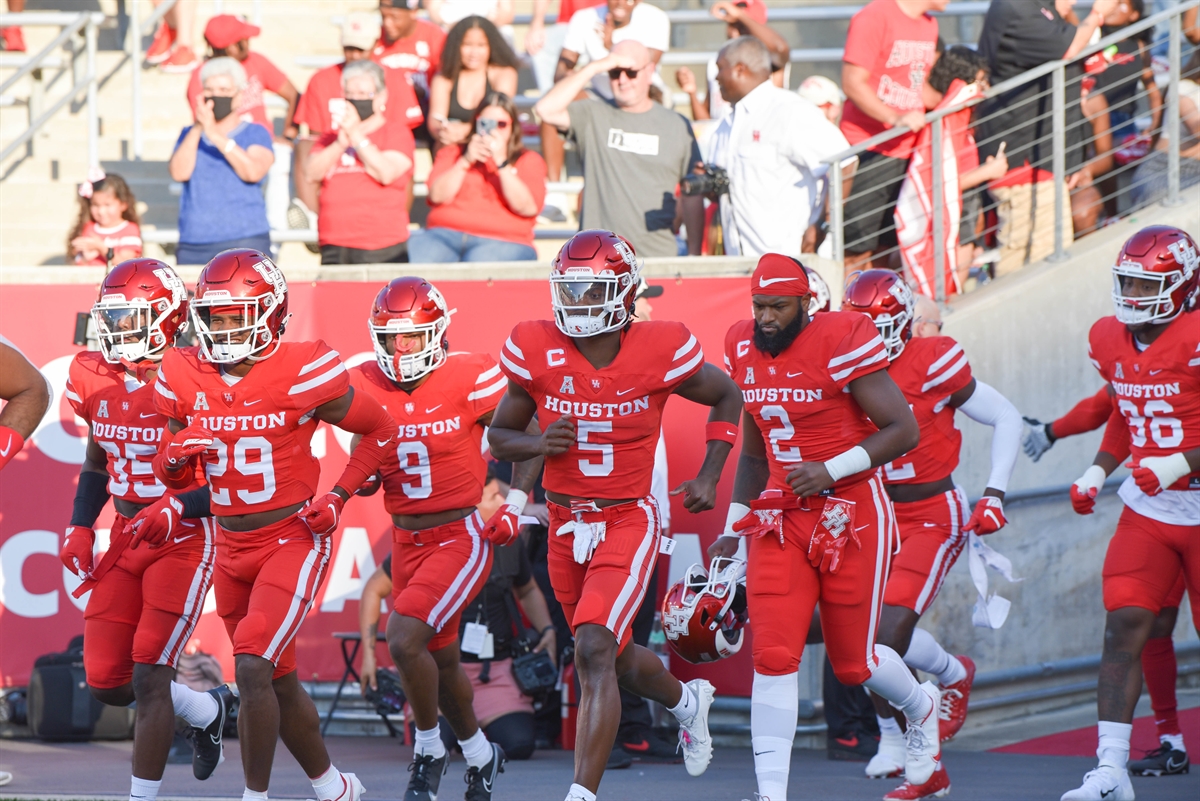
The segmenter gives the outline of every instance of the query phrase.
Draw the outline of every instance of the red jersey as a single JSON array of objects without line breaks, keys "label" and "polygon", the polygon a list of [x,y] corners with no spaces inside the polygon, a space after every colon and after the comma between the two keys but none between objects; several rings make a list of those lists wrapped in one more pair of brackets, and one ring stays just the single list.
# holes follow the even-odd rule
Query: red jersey
[{"label": "red jersey", "polygon": [[447,35],[438,26],[426,20],[418,19],[412,34],[387,44],[381,38],[372,51],[372,59],[385,67],[401,71],[415,87],[428,96],[434,75],[439,71],[442,52]]},{"label": "red jersey", "polygon": [[[244,61],[239,62],[245,70],[247,79],[246,85],[241,91],[241,102],[235,111],[243,121],[257,123],[273,132],[274,128],[267,116],[264,101],[264,91],[280,94],[288,79],[284,73],[263,55],[251,51]],[[202,64],[193,71],[186,91],[189,110],[194,114],[196,103],[203,90],[200,78]]]},{"label": "red jersey", "polygon": [[[726,368],[743,393],[744,410],[754,418],[765,441],[770,469],[769,487],[791,493],[786,477],[792,465],[804,461],[825,461],[853,447],[876,430],[846,388],[853,380],[888,367],[886,348],[870,318],[858,312],[823,312],[814,316],[793,343],[776,357],[757,349],[753,342],[754,320],[736,322],[726,334],[725,349]],[[874,469],[843,480],[838,486],[848,486],[870,478]]]},{"label": "red jersey", "polygon": [[606,0],[561,0],[557,20],[557,24],[565,24],[569,23],[571,18],[577,11],[603,4]]},{"label": "red jersey", "polygon": [[317,425],[313,412],[318,406],[343,396],[349,387],[348,373],[337,352],[319,342],[282,343],[272,356],[256,363],[248,375],[231,383],[232,377],[222,373],[219,366],[200,359],[197,347],[171,349],[164,357],[155,385],[155,404],[162,414],[188,425],[197,424],[213,433],[214,441],[205,458],[204,469],[211,488],[211,503],[214,516],[231,516],[274,510],[302,502],[314,497],[320,473],[318,460],[311,453],[310,442]]},{"label": "red jersey", "polygon": [[597,370],[578,350],[573,339],[560,331],[552,321],[529,321],[516,325],[501,352],[501,366],[507,376],[527,391],[537,403],[539,424],[544,429],[566,413],[574,419],[578,441],[564,454],[546,457],[543,483],[546,490],[581,498],[620,499],[649,495],[663,408],[673,391],[704,366],[704,356],[699,342],[681,322],[639,321],[623,332],[619,353],[610,365]]},{"label": "red jersey", "polygon": [[94,441],[106,452],[109,496],[144,505],[163,496],[166,487],[154,476],[152,465],[166,420],[155,407],[153,387],[143,384],[127,374],[122,366],[108,364],[99,352],[81,352],[76,355],[70,365],[64,394],[74,411],[88,423]]},{"label": "red jersey", "polygon": [[[1148,456],[1159,457],[1200,448],[1200,310],[1178,316],[1150,346],[1140,351],[1128,329],[1113,316],[1102,318],[1093,325],[1089,334],[1089,358],[1114,391],[1116,405],[1129,426],[1131,454],[1136,461]],[[1172,490],[1200,490],[1200,471],[1194,471],[1170,486]]]},{"label": "red jersey", "polygon": [[[336,132],[346,106],[342,84],[342,73],[346,63],[340,63],[321,69],[312,76],[297,106],[294,123],[308,126],[310,135],[320,137],[323,133]],[[423,121],[424,117],[415,93],[406,76],[400,70],[384,69],[388,96],[389,117],[394,113],[399,113],[410,129],[418,127]]]},{"label": "red jersey", "polygon": [[485,427],[479,420],[494,411],[508,383],[493,358],[485,354],[454,353],[417,388],[409,394],[386,376],[374,360],[351,369],[350,380],[356,390],[370,393],[397,422],[396,449],[386,457],[380,468],[384,491],[385,509],[391,514],[416,515],[476,506],[481,501],[487,466],[481,452]]},{"label": "red jersey", "polygon": [[135,259],[142,256],[143,243],[140,233],[140,226],[134,222],[122,219],[118,225],[106,228],[99,226],[92,220],[87,220],[79,236],[102,238],[105,247],[92,259],[86,261],[83,253],[77,253],[74,258],[75,264],[86,266],[107,266],[106,251],[112,249],[132,248],[136,250]]}]

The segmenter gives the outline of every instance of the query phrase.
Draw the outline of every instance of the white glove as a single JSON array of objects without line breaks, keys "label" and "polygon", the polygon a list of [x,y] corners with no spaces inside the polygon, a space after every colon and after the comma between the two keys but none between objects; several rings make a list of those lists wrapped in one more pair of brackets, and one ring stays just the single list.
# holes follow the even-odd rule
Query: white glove
[{"label": "white glove", "polygon": [[555,532],[556,536],[561,536],[574,533],[573,554],[575,561],[579,564],[584,564],[590,560],[596,547],[605,540],[606,526],[604,521],[590,523],[578,518],[566,523]]},{"label": "white glove", "polygon": [[[1127,466],[1133,467],[1133,478],[1141,490],[1148,495],[1155,495],[1171,486],[1181,478],[1192,472],[1191,467],[1183,453],[1179,452],[1168,456],[1158,457],[1143,457],[1135,463],[1131,461]],[[1158,486],[1153,486],[1156,478]]]},{"label": "white glove", "polygon": [[1053,446],[1054,442],[1049,431],[1050,424],[1041,422],[1032,418],[1023,418],[1029,429],[1022,441],[1023,452],[1035,463]]}]

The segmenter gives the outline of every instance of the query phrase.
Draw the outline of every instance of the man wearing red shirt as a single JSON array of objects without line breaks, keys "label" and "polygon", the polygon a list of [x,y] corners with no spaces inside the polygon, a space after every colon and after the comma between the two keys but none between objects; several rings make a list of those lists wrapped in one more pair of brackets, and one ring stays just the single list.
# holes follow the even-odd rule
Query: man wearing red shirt
[{"label": "man wearing red shirt", "polygon": [[917,131],[924,126],[923,84],[935,60],[938,25],[929,12],[944,10],[949,0],[873,0],[852,18],[846,39],[841,86],[847,97],[840,129],[852,146],[900,124],[908,127],[913,133],[892,139],[860,155],[853,187],[845,202],[845,227],[846,273],[865,268],[877,252],[882,260],[896,247],[893,212]]},{"label": "man wearing red shirt", "polygon": [[428,21],[416,17],[414,12],[419,6],[418,0],[380,0],[380,10],[382,17],[382,35],[372,51],[371,58],[387,68],[400,70],[409,78],[423,104],[428,104],[429,87],[440,66],[441,55],[446,35],[439,27]]}]

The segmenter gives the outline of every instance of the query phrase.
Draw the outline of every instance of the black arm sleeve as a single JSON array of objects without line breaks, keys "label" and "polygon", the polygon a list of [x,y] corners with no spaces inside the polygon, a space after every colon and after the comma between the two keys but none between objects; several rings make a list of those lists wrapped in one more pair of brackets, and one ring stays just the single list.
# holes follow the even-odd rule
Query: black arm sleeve
[{"label": "black arm sleeve", "polygon": [[210,490],[207,485],[194,490],[174,496],[182,503],[184,510],[182,516],[189,519],[201,518],[210,516]]},{"label": "black arm sleeve", "polygon": [[110,497],[107,488],[108,478],[106,474],[84,470],[80,475],[77,490],[74,501],[70,525],[92,528],[100,513]]}]

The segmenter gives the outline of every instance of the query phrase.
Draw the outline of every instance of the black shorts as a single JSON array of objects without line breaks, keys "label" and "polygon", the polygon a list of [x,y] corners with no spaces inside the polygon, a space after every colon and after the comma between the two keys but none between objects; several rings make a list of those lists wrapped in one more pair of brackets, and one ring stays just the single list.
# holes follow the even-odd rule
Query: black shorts
[{"label": "black shorts", "polygon": [[320,245],[321,264],[365,264],[388,263],[408,263],[408,253],[407,242],[402,242],[395,245],[381,249],[371,250],[331,245]]},{"label": "black shorts", "polygon": [[861,153],[850,192],[843,206],[844,234],[844,250],[849,253],[878,253],[897,247],[897,241],[893,213],[908,164],[908,159],[891,158],[871,151]]},{"label": "black shorts", "polygon": [[976,233],[978,220],[983,211],[983,194],[985,190],[983,184],[966,190],[962,194],[962,215],[960,224],[959,245],[971,245],[976,244]]}]

